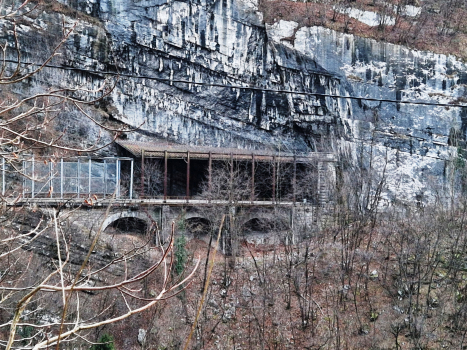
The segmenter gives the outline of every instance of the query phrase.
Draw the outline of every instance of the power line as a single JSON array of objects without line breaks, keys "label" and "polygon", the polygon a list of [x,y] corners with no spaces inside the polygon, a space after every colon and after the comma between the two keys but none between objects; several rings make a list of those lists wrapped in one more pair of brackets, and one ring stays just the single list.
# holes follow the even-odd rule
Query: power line
[{"label": "power line", "polygon": [[[314,92],[298,91],[275,89],[252,86],[230,85],[226,84],[202,82],[198,82],[178,79],[162,78],[151,76],[135,74],[113,72],[107,71],[99,71],[75,67],[68,67],[49,64],[43,65],[33,63],[19,62],[22,64],[32,66],[42,66],[48,68],[73,71],[78,71],[91,74],[100,75],[108,75],[136,79],[145,79],[152,80],[164,83],[179,83],[203,86],[227,88],[276,93],[281,94],[292,94],[308,96],[338,98],[363,101],[381,102],[401,104],[406,104],[430,106],[441,107],[453,107],[462,108],[467,107],[467,105],[452,103],[445,103],[420,101],[400,100],[376,98],[359,96],[347,96],[336,94],[330,94]],[[4,60],[4,62],[15,63],[19,63],[12,60]]]}]

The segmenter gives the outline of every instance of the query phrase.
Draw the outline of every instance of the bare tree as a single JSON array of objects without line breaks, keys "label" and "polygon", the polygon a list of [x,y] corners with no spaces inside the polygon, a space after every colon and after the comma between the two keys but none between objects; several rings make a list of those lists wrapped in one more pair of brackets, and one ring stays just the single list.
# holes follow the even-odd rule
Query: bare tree
[{"label": "bare tree", "polygon": [[[16,202],[2,198],[4,205],[1,210],[2,226],[0,233],[0,337],[0,346],[8,350],[24,348],[41,349],[54,347],[59,349],[63,343],[89,341],[90,330],[114,323],[149,309],[160,301],[174,296],[185,288],[195,269],[179,280],[173,280],[170,273],[173,260],[173,225],[171,238],[165,246],[154,246],[151,238],[124,251],[110,254],[104,259],[96,260],[93,255],[101,244],[102,228],[89,231],[88,248],[84,244],[87,240],[78,233],[65,229],[66,215],[60,208],[30,209],[10,206]],[[25,96],[24,92],[18,93],[17,86],[39,76],[59,56],[63,46],[70,38],[77,24],[64,21],[62,25],[63,35],[46,57],[40,62],[24,62],[18,25],[25,15],[33,12],[40,13],[40,8],[28,0],[21,3],[13,1],[2,1],[0,11],[4,41],[0,45],[0,81],[2,97],[0,104],[0,155],[11,168],[10,177],[25,176],[17,161],[25,154],[48,154],[52,160],[58,153],[90,152],[98,150],[104,146],[100,139],[83,147],[81,142],[74,145],[65,140],[68,130],[56,131],[57,119],[64,110],[77,112],[99,130],[99,134],[113,134],[108,140],[112,141],[123,129],[114,129],[105,125],[95,118],[90,111],[93,104],[104,99],[113,87],[104,78],[98,87],[82,85],[35,88],[35,93]],[[38,256],[37,242],[42,242],[42,254],[50,258],[45,266],[40,266],[43,262]],[[144,264],[135,267],[130,261],[144,258]],[[101,306],[95,307],[94,300],[102,300]],[[81,246],[80,255],[76,256],[75,248]],[[32,223],[28,225],[18,224],[17,220]],[[149,283],[154,285],[149,292],[145,287]],[[75,240],[78,236],[82,239],[79,246]],[[158,227],[151,227],[150,234],[155,232]]]}]

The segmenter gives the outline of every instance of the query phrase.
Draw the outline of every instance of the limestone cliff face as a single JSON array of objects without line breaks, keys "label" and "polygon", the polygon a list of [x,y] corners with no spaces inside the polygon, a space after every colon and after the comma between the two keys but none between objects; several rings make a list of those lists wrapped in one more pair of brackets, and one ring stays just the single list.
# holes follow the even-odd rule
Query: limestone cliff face
[{"label": "limestone cliff face", "polygon": [[[314,150],[323,138],[336,137],[338,146],[349,149],[356,157],[360,149],[373,152],[373,165],[387,170],[389,189],[385,196],[389,202],[396,197],[412,201],[432,194],[427,179],[433,177],[437,184],[452,172],[451,160],[457,155],[457,146],[465,143],[467,126],[467,109],[357,100],[251,90],[247,87],[290,90],[347,96],[449,103],[465,96],[466,66],[453,57],[409,50],[403,47],[338,33],[322,28],[298,28],[294,22],[282,22],[264,26],[255,2],[243,0],[140,0],[62,0],[64,5],[84,13],[67,45],[61,64],[99,71],[112,71],[139,76],[135,78],[122,75],[108,100],[99,107],[113,118],[132,126],[140,126],[140,132],[130,134],[130,138],[164,137],[182,143],[249,148],[277,148],[300,152]],[[56,72],[47,77],[38,78],[38,84],[57,84],[83,82],[99,84],[104,77],[94,73]],[[43,17],[31,19],[23,29],[24,35],[29,35],[40,20],[48,30],[61,18],[50,9]],[[198,85],[192,83],[226,84],[245,87],[245,89]]]},{"label": "limestone cliff face", "polygon": [[[170,80],[164,82],[147,79],[122,78],[112,95],[112,113],[114,117],[132,126],[139,126],[150,135],[165,137],[184,143],[220,146],[259,147],[279,147],[301,151],[310,150],[319,138],[341,129],[340,115],[347,107],[331,99],[307,97],[249,90],[170,82],[180,80],[191,82],[263,87],[273,89],[341,93],[341,83],[308,57],[270,40],[253,3],[228,1],[193,2],[173,1],[103,1],[91,2],[82,1],[68,4],[101,19],[107,33],[107,67],[114,65],[120,72]],[[69,46],[69,57],[75,57],[74,65],[86,64],[88,58],[101,62],[97,52],[84,53],[84,49],[92,39],[85,39],[79,32],[75,47]],[[82,56],[71,54],[73,50]]]}]

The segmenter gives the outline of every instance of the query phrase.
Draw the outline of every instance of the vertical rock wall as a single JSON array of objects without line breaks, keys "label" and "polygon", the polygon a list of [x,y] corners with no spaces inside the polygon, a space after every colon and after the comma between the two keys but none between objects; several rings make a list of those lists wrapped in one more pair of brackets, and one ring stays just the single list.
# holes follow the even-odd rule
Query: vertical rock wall
[{"label": "vertical rock wall", "polygon": [[[141,129],[127,136],[134,139],[160,137],[183,143],[216,146],[229,146],[247,148],[277,148],[300,152],[319,149],[321,140],[333,137],[357,159],[359,150],[364,149],[366,163],[384,170],[390,188],[384,197],[391,202],[397,197],[411,201],[433,196],[430,181],[440,185],[454,173],[458,146],[465,145],[467,126],[467,108],[432,106],[261,91],[247,88],[255,87],[347,96],[359,96],[401,101],[405,100],[447,103],[463,101],[467,79],[464,64],[453,57],[415,51],[399,46],[338,33],[320,27],[300,28],[293,22],[282,22],[264,27],[254,1],[236,0],[199,1],[153,0],[130,1],[116,0],[62,0],[64,5],[59,15],[52,8],[37,17],[27,19],[20,30],[23,37],[28,38],[24,52],[36,52],[37,39],[58,28],[62,17],[73,23],[71,12],[76,9],[82,14],[58,64],[84,69],[81,71],[45,71],[27,88],[80,84],[99,86],[105,78],[98,71],[122,73],[110,95],[99,107],[107,116]],[[221,85],[234,85],[244,88],[229,88]]]}]

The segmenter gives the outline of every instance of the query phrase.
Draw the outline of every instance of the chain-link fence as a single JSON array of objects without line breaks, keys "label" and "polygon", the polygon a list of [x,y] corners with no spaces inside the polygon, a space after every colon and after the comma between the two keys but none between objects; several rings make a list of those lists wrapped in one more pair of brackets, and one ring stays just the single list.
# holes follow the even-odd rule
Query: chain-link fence
[{"label": "chain-link fence", "polygon": [[[83,157],[71,158],[64,158],[56,159],[31,157],[22,161],[23,184],[22,191],[24,197],[47,197],[54,198],[85,197],[95,195],[106,197],[129,198],[133,198],[133,159],[129,158],[116,158],[118,157],[96,159]],[[124,176],[122,181],[122,173],[121,175],[122,163],[130,172],[130,176]],[[3,190],[5,187],[5,181],[8,181],[8,176],[5,174],[7,166],[3,166]]]}]

